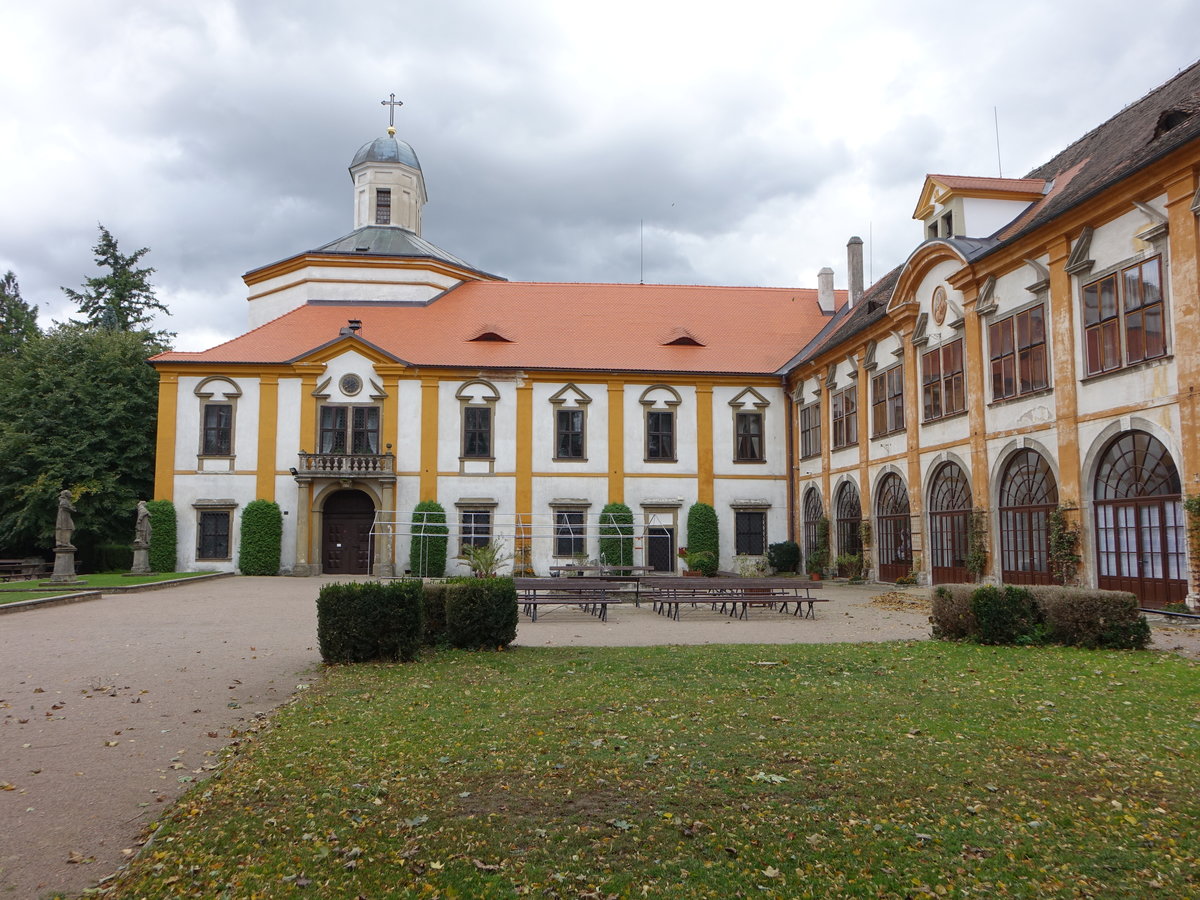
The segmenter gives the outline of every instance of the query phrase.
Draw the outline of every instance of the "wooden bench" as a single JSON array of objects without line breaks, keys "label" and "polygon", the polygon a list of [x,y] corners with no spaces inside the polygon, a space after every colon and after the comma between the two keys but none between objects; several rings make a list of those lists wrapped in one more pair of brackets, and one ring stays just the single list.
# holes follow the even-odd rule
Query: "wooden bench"
[{"label": "wooden bench", "polygon": [[38,558],[28,558],[24,559],[0,559],[0,582],[28,580],[50,574],[52,570],[52,565]]},{"label": "wooden bench", "polygon": [[610,596],[610,585],[602,578],[516,578],[514,581],[522,611],[536,623],[540,608],[575,606],[607,623],[609,606],[623,602]]},{"label": "wooden bench", "polygon": [[828,602],[827,598],[812,597],[811,590],[820,589],[820,583],[794,579],[698,578],[661,577],[647,580],[643,585],[653,591],[653,611],[679,621],[681,608],[686,604],[708,604],[711,609],[742,619],[748,618],[750,607],[766,607],[786,613],[793,606],[793,616],[803,614],[805,618],[815,618],[815,602]]}]

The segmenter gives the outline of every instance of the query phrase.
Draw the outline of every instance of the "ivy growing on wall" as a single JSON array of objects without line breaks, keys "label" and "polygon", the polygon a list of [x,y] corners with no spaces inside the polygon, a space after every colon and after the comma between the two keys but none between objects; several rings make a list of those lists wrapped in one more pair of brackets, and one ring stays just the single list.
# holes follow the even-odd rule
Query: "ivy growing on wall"
[{"label": "ivy growing on wall", "polygon": [[975,509],[971,511],[968,529],[968,550],[965,561],[967,569],[970,573],[973,580],[978,581],[987,569],[988,561],[988,554],[987,515],[986,510]]},{"label": "ivy growing on wall", "polygon": [[147,509],[150,515],[151,534],[149,552],[149,564],[153,572],[167,573],[176,571],[177,561],[177,524],[176,511],[172,502],[168,500],[153,500],[147,502]]},{"label": "ivy growing on wall", "polygon": [[1060,505],[1048,513],[1048,526],[1049,562],[1051,575],[1059,584],[1067,585],[1075,583],[1077,569],[1081,559],[1079,552],[1079,529],[1072,525],[1067,515],[1067,508]]}]

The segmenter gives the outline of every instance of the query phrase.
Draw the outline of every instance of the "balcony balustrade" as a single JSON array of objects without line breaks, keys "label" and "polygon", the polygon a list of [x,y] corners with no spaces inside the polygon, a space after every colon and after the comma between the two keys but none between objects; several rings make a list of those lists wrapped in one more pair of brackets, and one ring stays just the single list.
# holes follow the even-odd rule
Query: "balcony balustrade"
[{"label": "balcony balustrade", "polygon": [[395,481],[395,457],[393,453],[377,454],[341,454],[333,453],[321,454],[300,452],[298,465],[292,474],[299,479],[373,479],[387,481]]}]

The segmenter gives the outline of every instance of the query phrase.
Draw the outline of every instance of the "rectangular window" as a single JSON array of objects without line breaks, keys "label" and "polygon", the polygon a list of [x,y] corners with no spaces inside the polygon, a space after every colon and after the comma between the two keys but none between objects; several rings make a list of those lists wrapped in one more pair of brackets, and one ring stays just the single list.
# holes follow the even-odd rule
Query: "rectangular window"
[{"label": "rectangular window", "polygon": [[357,455],[380,454],[380,408],[373,406],[322,406],[320,412],[319,452],[323,454],[342,454],[349,453]]},{"label": "rectangular window", "polygon": [[555,511],[555,548],[554,555],[560,557],[576,557],[585,554],[586,538],[585,514],[583,510],[573,510],[561,509]]},{"label": "rectangular window", "polygon": [[463,411],[463,457],[470,458],[492,458],[492,412],[491,407],[480,407],[464,406]]},{"label": "rectangular window", "polygon": [[202,456],[232,456],[232,404],[209,403],[204,405],[203,414],[204,421],[203,431]]},{"label": "rectangular window", "polygon": [[991,324],[988,331],[992,376],[993,401],[1043,390],[1048,386],[1048,363],[1045,332],[1044,307],[1040,305]]},{"label": "rectangular window", "polygon": [[463,509],[460,513],[460,524],[461,546],[485,546],[491,542],[492,522],[492,511],[487,509]]},{"label": "rectangular window", "polygon": [[736,510],[735,515],[735,554],[740,555],[764,555],[766,544],[766,513],[758,510]]},{"label": "rectangular window", "polygon": [[904,429],[903,366],[898,364],[872,377],[872,436],[879,437]]},{"label": "rectangular window", "polygon": [[922,355],[922,376],[924,420],[929,421],[963,412],[965,408],[965,388],[963,366],[962,340],[958,339]]},{"label": "rectangular window", "polygon": [[808,458],[819,456],[821,452],[821,419],[819,403],[800,408],[799,415],[800,441],[800,452],[801,458]]},{"label": "rectangular window", "polygon": [[1083,307],[1086,374],[1095,375],[1166,355],[1165,316],[1161,277],[1161,257],[1156,256],[1095,281],[1083,287]]},{"label": "rectangular window", "polygon": [[857,444],[857,388],[853,386],[831,395],[832,440],[833,450]]},{"label": "rectangular window", "polygon": [[375,225],[391,225],[391,190],[381,188],[376,190],[376,208]]},{"label": "rectangular window", "polygon": [[199,512],[197,554],[197,560],[213,559],[221,560],[230,558],[229,536],[231,515],[229,510],[216,510]]},{"label": "rectangular window", "polygon": [[662,460],[673,461],[675,457],[674,422],[674,411],[651,411],[646,412],[646,460]]},{"label": "rectangular window", "polygon": [[738,412],[736,415],[735,460],[756,462],[764,460],[763,439],[763,414],[759,412]]},{"label": "rectangular window", "polygon": [[584,428],[584,409],[558,409],[556,413],[556,422],[555,459],[583,459],[585,455]]}]

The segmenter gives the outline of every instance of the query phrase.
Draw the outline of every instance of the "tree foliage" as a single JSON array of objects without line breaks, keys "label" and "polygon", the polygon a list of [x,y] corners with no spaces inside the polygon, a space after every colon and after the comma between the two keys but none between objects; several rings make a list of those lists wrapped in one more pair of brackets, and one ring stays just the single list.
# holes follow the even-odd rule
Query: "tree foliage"
[{"label": "tree foliage", "polygon": [[[97,266],[108,271],[103,275],[86,279],[81,291],[62,288],[67,297],[77,304],[87,325],[112,331],[126,331],[143,330],[157,312],[169,314],[168,310],[157,298],[149,279],[155,270],[149,267],[138,268],[138,264],[149,249],[144,247],[129,255],[120,252],[117,240],[103,225],[99,225],[100,238],[93,249]],[[160,338],[168,333],[159,331]]]},{"label": "tree foliage", "polygon": [[7,356],[15,353],[26,343],[40,334],[37,323],[37,310],[22,299],[19,286],[15,275],[10,269],[0,280],[0,356]]},{"label": "tree foliage", "polygon": [[164,348],[147,332],[129,333],[92,329],[76,325],[61,325],[23,344],[17,352],[0,360],[0,508],[0,557],[44,552],[51,546],[58,491],[70,489],[76,509],[74,542],[86,567],[97,545],[108,539],[129,543],[137,500],[151,497],[154,467],[158,377],[146,359]]}]

